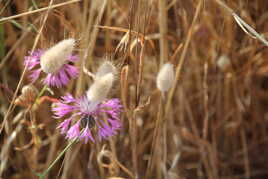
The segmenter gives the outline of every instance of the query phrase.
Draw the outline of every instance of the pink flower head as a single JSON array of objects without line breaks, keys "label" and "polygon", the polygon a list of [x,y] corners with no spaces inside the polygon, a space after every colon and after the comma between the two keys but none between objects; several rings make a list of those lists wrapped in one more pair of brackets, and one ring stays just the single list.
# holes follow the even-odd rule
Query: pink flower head
[{"label": "pink flower head", "polygon": [[41,81],[45,84],[51,87],[58,87],[66,86],[70,80],[78,76],[78,69],[72,64],[80,59],[71,53],[73,49],[74,43],[74,39],[68,39],[60,42],[46,51],[39,49],[35,51],[28,56],[25,57],[24,63],[27,69],[27,70],[31,72],[30,77],[31,82],[35,82],[39,77],[42,72],[46,74],[46,78]]},{"label": "pink flower head", "polygon": [[[61,134],[66,134],[66,138],[71,139],[78,139],[84,141],[86,144],[89,140],[93,142],[99,140],[106,139],[117,134],[117,130],[121,128],[122,125],[119,118],[122,106],[121,105],[119,99],[115,98],[100,103],[90,101],[87,96],[82,96],[84,97],[78,99],[74,98],[70,93],[65,96],[63,96],[59,102],[55,103],[55,107],[52,109],[55,118],[61,118],[68,114],[72,116],[65,120],[57,127],[61,129]],[[72,120],[74,122],[69,122]]]}]

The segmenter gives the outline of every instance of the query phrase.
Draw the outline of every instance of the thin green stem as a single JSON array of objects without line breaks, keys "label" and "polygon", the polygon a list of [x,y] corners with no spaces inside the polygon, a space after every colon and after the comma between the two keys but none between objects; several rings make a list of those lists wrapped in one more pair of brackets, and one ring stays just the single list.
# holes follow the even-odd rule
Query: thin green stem
[{"label": "thin green stem", "polygon": [[53,167],[57,162],[64,154],[77,140],[78,139],[75,139],[71,141],[63,150],[51,164],[43,173],[39,174],[37,174],[39,177],[39,179],[43,179]]},{"label": "thin green stem", "polygon": [[44,93],[47,89],[48,87],[46,84],[42,89],[38,95],[36,99],[38,100],[38,98],[40,98]]},{"label": "thin green stem", "polygon": [[37,96],[33,105],[33,106],[37,103],[39,98],[44,94],[48,87],[46,84],[41,90],[39,94]]}]

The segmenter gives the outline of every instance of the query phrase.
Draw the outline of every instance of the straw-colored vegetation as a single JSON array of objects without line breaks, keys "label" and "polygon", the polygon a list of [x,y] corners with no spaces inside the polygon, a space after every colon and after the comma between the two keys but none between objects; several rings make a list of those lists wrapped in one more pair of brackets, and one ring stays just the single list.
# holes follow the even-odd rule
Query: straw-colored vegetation
[{"label": "straw-colored vegetation", "polygon": [[[84,94],[93,81],[91,74],[96,72],[98,67],[106,58],[116,65],[118,72],[112,90],[107,96],[120,98],[123,108],[121,119],[123,126],[118,134],[105,141],[85,144],[81,142],[73,144],[64,155],[52,168],[45,177],[50,178],[75,179],[92,178],[108,178],[207,179],[261,179],[268,178],[268,90],[267,81],[268,67],[267,27],[268,17],[268,0],[262,0],[98,0],[72,0],[68,1],[52,0],[39,1],[35,0],[0,0],[0,142],[0,178],[16,179],[21,178],[37,178],[35,172],[44,172],[69,143],[56,128],[62,120],[53,118],[51,110],[53,101],[69,92],[78,97]],[[29,52],[40,48],[45,49],[66,38],[76,39],[75,53],[79,55],[80,60],[76,65],[80,72],[78,79],[71,81],[67,87],[46,89],[40,97],[40,92],[43,87],[40,79],[30,87],[29,74],[24,67],[24,58]],[[171,90],[161,92],[157,87],[156,79],[159,69],[166,63],[173,63],[175,77]]]}]

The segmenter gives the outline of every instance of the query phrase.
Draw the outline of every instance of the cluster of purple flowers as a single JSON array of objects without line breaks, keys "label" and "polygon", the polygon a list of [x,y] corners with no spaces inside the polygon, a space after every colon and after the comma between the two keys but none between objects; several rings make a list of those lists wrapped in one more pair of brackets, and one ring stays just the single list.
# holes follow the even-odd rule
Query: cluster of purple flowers
[{"label": "cluster of purple flowers", "polygon": [[[117,134],[117,130],[121,128],[121,123],[119,118],[122,107],[118,98],[112,99],[97,100],[91,100],[88,95],[78,98],[74,98],[70,93],[60,98],[59,102],[55,103],[52,109],[55,118],[60,118],[67,117],[58,127],[60,129],[61,133],[65,135],[67,139],[76,139],[81,140],[87,143],[89,140],[93,142],[102,140]],[[42,81],[42,83],[50,87],[55,87],[59,88],[68,84],[70,80],[76,78],[79,70],[73,64],[79,60],[78,56],[72,54],[74,43],[74,39],[66,40],[61,42],[47,50],[38,50],[25,57],[25,65],[28,71],[30,71],[30,78],[32,82],[35,82],[43,72],[46,76]]]}]

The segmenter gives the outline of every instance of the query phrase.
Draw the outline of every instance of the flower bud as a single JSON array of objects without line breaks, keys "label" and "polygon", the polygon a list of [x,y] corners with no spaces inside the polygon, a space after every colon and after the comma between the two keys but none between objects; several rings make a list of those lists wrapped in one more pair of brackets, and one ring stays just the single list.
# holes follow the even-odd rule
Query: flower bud
[{"label": "flower bud", "polygon": [[157,76],[157,87],[161,92],[165,92],[169,90],[172,87],[174,79],[174,69],[172,64],[168,63],[167,63],[163,65],[159,72]]},{"label": "flower bud", "polygon": [[16,101],[15,99],[15,104],[18,105],[26,107],[28,107],[28,106],[33,104],[38,94],[38,90],[32,85],[27,85],[23,87],[21,91],[21,95],[17,97]]},{"label": "flower bud", "polygon": [[40,61],[41,69],[46,73],[55,73],[68,61],[68,57],[71,55],[74,48],[75,42],[75,40],[71,38],[72,39],[67,39],[60,42],[55,45],[44,52],[45,53],[41,56]]}]

